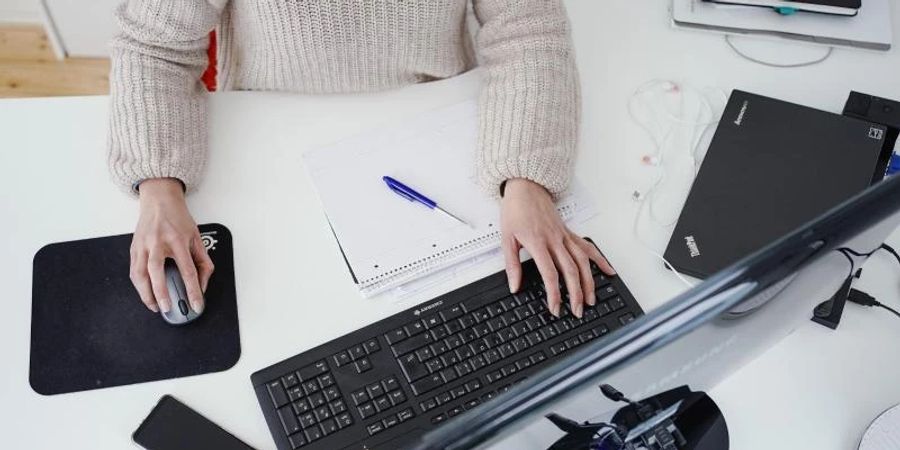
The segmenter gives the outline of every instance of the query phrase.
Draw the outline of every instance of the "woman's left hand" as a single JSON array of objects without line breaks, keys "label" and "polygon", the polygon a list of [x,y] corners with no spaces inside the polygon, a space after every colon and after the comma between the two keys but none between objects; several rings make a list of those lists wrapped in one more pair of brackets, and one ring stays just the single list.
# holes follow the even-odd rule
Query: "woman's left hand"
[{"label": "woman's left hand", "polygon": [[506,262],[506,269],[511,293],[517,292],[521,288],[522,274],[519,252],[523,247],[531,254],[542,277],[547,295],[547,305],[553,315],[559,317],[562,301],[559,284],[561,274],[569,294],[570,310],[577,317],[582,318],[584,303],[592,307],[596,302],[593,277],[590,265],[591,260],[606,274],[614,275],[615,271],[594,245],[569,230],[564,224],[548,191],[538,184],[526,179],[510,179],[506,183],[501,209],[502,246]]}]

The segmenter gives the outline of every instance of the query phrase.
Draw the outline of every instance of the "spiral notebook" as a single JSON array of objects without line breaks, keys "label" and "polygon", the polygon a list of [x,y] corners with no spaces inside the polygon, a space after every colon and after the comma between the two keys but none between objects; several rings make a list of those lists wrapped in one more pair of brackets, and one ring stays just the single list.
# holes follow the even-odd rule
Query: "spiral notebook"
[{"label": "spiral notebook", "polygon": [[[363,296],[372,296],[449,267],[497,248],[500,242],[499,203],[483,191],[476,183],[474,158],[477,132],[477,107],[475,101],[467,101],[421,115],[412,120],[354,137],[304,154],[303,159],[351,273]],[[421,205],[407,201],[390,191],[381,179],[385,175],[394,177],[427,196],[471,225],[467,227]],[[557,203],[563,219],[591,216],[593,210],[578,188]]]}]

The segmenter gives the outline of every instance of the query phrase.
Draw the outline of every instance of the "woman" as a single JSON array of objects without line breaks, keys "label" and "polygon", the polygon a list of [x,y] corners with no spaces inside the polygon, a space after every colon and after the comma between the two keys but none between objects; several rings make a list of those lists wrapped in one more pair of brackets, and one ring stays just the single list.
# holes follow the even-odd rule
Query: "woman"
[{"label": "woman", "polygon": [[140,215],[131,249],[131,278],[145,305],[153,311],[171,308],[164,279],[164,259],[174,258],[185,280],[191,307],[202,311],[202,294],[213,270],[183,196],[197,185],[207,156],[206,95],[199,78],[206,67],[210,32],[217,29],[219,85],[223,90],[271,90],[305,93],[343,93],[381,90],[455,76],[475,66],[477,54],[487,74],[480,98],[477,170],[480,183],[491,195],[500,196],[502,240],[510,289],[515,293],[521,283],[520,248],[532,254],[547,288],[550,311],[559,316],[562,301],[559,288],[560,274],[567,286],[571,311],[580,318],[584,303],[595,304],[590,260],[611,275],[612,269],[595,247],[567,229],[554,206],[553,199],[567,188],[576,146],[580,108],[579,88],[567,18],[560,0],[471,0],[480,28],[473,46],[466,25],[467,0],[127,0],[116,12],[122,31],[112,42],[111,113],[109,167],[116,182],[140,196]]}]

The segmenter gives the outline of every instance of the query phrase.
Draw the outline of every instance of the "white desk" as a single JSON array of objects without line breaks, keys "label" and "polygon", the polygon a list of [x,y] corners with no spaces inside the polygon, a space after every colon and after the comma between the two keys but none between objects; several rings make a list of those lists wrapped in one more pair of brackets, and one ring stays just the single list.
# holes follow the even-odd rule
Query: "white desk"
[{"label": "white desk", "polygon": [[[0,101],[0,234],[3,244],[0,271],[4,310],[0,318],[0,431],[4,448],[129,448],[131,432],[163,393],[172,393],[255,447],[272,448],[272,442],[249,383],[250,372],[501,268],[500,261],[484,263],[399,305],[385,298],[364,302],[355,291],[298,156],[302,151],[475,94],[479,82],[477,73],[452,80],[383,94],[321,97],[250,93],[217,94],[212,102],[212,158],[202,187],[189,201],[197,222],[224,222],[233,231],[243,353],[236,367],[223,373],[43,398],[27,387],[31,262],[34,252],[45,243],[132,231],[136,218],[136,203],[111,187],[105,168],[107,99],[100,97]],[[653,257],[641,250],[630,232],[636,206],[629,195],[652,177],[638,161],[651,144],[627,118],[625,102],[636,85],[653,78],[674,78],[702,86],[737,87],[837,112],[851,89],[900,99],[900,51],[881,53],[840,50],[820,66],[789,70],[770,69],[738,59],[718,36],[670,30],[662,2],[568,1],[584,91],[584,123],[578,173],[598,199],[601,215],[580,230],[597,238],[642,305],[652,309],[684,288]],[[866,423],[885,407],[900,401],[900,324],[887,313],[850,306],[837,333],[809,323],[713,391],[732,427],[732,449],[785,448],[852,449]],[[861,286],[888,304],[898,305],[898,269],[884,257],[870,264]],[[662,249],[669,231],[660,229],[652,244]],[[890,240],[900,246],[900,233]]]}]

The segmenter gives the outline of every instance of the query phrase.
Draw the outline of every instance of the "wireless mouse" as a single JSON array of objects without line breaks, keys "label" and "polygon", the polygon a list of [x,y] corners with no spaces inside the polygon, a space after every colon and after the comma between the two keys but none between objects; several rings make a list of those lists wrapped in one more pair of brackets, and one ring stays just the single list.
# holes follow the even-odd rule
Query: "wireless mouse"
[{"label": "wireless mouse", "polygon": [[163,319],[170,324],[175,325],[183,325],[191,322],[199,317],[202,312],[196,312],[191,308],[183,279],[174,260],[170,259],[166,259],[165,264],[165,275],[171,306],[169,312],[160,311]]}]

